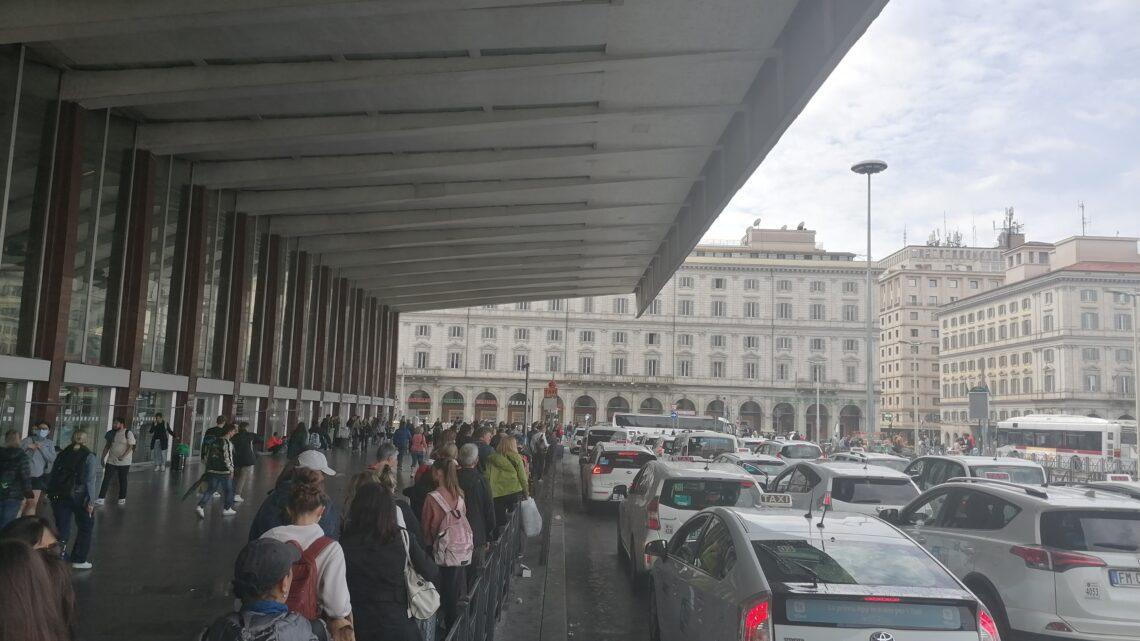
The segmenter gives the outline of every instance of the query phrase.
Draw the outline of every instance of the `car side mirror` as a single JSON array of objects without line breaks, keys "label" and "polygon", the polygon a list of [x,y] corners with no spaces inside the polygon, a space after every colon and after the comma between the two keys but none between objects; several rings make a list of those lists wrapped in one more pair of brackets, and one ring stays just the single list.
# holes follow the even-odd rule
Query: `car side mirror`
[{"label": "car side mirror", "polygon": [[645,549],[645,554],[649,556],[665,559],[667,556],[667,550],[666,541],[659,539],[654,539],[646,544]]},{"label": "car side mirror", "polygon": [[612,495],[619,495],[624,497],[628,497],[628,487],[625,485],[617,485],[612,488]]},{"label": "car side mirror", "polygon": [[878,514],[879,518],[889,523],[895,524],[899,524],[899,510],[896,508],[886,508],[879,511]]}]

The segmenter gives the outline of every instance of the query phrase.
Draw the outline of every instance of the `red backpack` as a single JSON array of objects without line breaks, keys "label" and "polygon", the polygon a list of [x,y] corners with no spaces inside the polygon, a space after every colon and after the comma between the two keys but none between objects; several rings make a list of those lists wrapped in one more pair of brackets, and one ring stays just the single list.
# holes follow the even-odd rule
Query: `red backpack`
[{"label": "red backpack", "polygon": [[[289,610],[298,613],[310,620],[315,620],[320,617],[319,600],[319,574],[316,562],[317,558],[327,546],[335,541],[329,536],[321,536],[302,552],[301,558],[293,564],[292,573],[292,581],[286,603]],[[300,548],[296,541],[289,542]]]}]

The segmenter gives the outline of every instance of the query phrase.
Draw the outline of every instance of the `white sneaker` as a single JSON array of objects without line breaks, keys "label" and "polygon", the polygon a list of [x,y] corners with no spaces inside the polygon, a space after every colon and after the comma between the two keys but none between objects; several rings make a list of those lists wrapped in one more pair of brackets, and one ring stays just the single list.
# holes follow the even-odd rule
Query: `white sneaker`
[{"label": "white sneaker", "polygon": [[234,502],[236,503],[240,503],[244,502],[244,499],[239,495],[235,495],[234,498]]},{"label": "white sneaker", "polygon": [[81,563],[73,563],[71,564],[74,569],[81,570],[85,570],[92,569],[93,566],[91,562],[83,562]]},{"label": "white sneaker", "polygon": [[121,505],[125,505],[126,503],[126,499],[124,498],[122,498],[118,500],[118,504]]},{"label": "white sneaker", "polygon": [[213,495],[214,498],[220,498],[221,496],[220,492],[215,491]]},{"label": "white sneaker", "polygon": [[97,498],[94,503],[97,506],[103,506],[105,503],[105,499],[101,498]]},{"label": "white sneaker", "polygon": [[196,513],[200,520],[201,519],[205,519],[205,513],[203,507],[199,506],[196,506],[195,509]]},{"label": "white sneaker", "polygon": [[236,515],[237,511],[231,508],[227,508],[223,510],[222,514],[225,516]]}]

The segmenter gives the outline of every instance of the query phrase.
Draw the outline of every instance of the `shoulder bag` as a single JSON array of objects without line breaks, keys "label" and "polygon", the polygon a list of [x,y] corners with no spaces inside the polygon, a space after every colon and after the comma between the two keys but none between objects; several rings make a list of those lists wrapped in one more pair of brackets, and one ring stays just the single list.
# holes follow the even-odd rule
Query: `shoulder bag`
[{"label": "shoulder bag", "polygon": [[408,594],[408,615],[416,619],[423,620],[431,618],[440,606],[440,595],[433,583],[423,578],[415,569],[412,563],[410,553],[410,540],[401,509],[395,505],[397,522],[399,527],[405,552],[405,567],[404,571]]}]

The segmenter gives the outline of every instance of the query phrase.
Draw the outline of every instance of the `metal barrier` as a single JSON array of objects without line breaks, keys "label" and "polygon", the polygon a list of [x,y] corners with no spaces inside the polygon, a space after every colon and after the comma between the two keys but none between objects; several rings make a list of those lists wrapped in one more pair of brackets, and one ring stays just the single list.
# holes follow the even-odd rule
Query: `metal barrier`
[{"label": "metal barrier", "polygon": [[1025,458],[1041,464],[1045,469],[1050,482],[1076,482],[1099,481],[1105,480],[1107,474],[1114,473],[1127,473],[1135,475],[1136,469],[1136,461],[1127,459],[1093,457],[1085,458],[1066,454],[1054,455],[1031,453]]},{"label": "metal barrier", "polygon": [[517,508],[487,555],[482,571],[469,592],[467,604],[442,641],[493,641],[495,627],[503,608],[513,580],[519,567],[524,537],[521,525],[521,512]]}]

